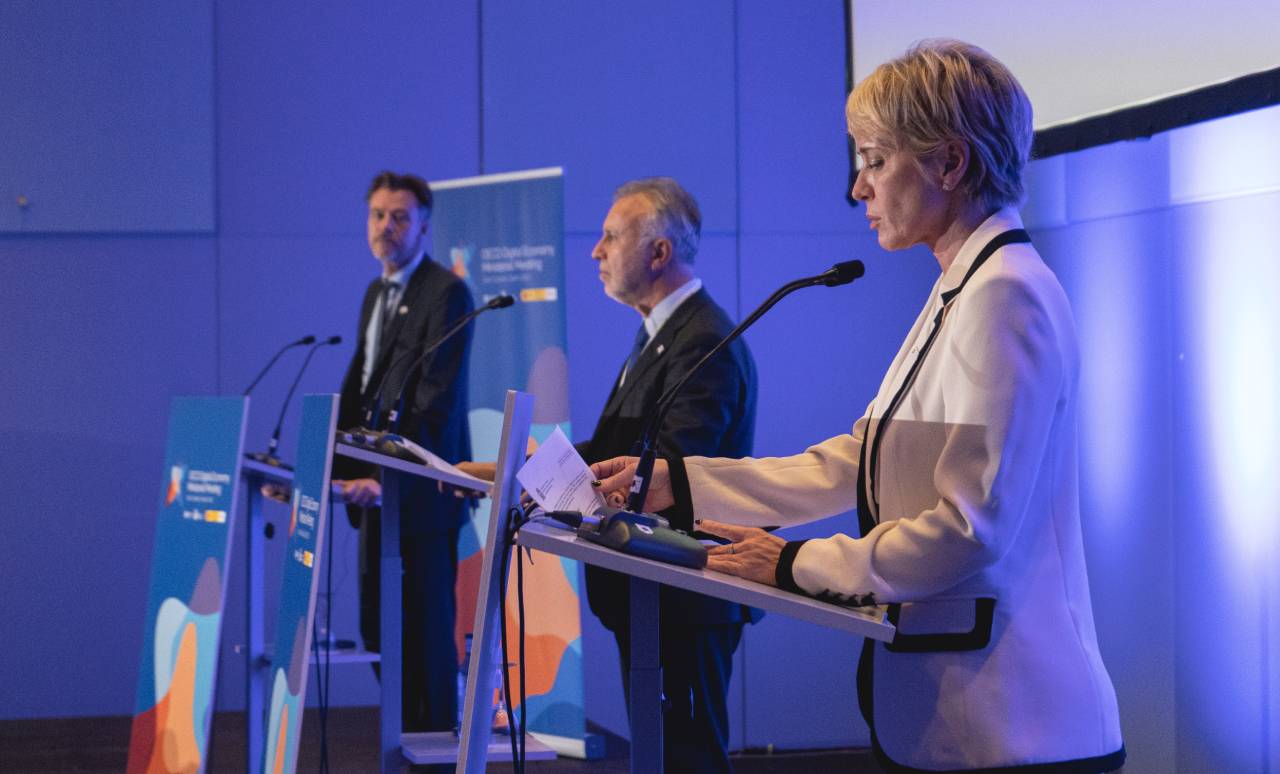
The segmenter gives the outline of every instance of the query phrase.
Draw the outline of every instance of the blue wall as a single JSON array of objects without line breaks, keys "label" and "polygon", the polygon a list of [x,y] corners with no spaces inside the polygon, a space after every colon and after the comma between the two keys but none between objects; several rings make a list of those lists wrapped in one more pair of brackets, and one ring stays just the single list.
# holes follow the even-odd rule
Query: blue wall
[{"label": "blue wall", "polygon": [[[202,105],[213,140],[213,174],[162,194],[173,216],[159,225],[102,227],[90,204],[67,209],[75,236],[33,230],[0,234],[0,308],[5,308],[3,394],[3,478],[0,620],[12,623],[0,660],[0,717],[125,714],[132,709],[167,400],[171,395],[239,391],[279,343],[305,333],[345,335],[348,345],[317,355],[302,391],[334,390],[351,350],[359,294],[376,267],[363,241],[363,189],[372,173],[384,167],[415,170],[435,179],[553,165],[565,168],[571,396],[575,434],[588,435],[636,323],[635,314],[602,296],[589,256],[614,185],[633,176],[674,174],[700,199],[706,220],[698,268],[714,296],[741,317],[783,282],[853,256],[867,262],[867,278],[848,288],[808,291],[783,303],[747,335],[761,372],[758,454],[787,453],[846,429],[860,415],[937,273],[925,251],[885,255],[843,196],[847,174],[842,109],[844,58],[841,2],[698,2],[401,2],[366,8],[326,2],[301,14],[292,3],[216,3],[184,33],[212,48],[212,91]],[[1271,655],[1280,636],[1277,505],[1280,370],[1275,347],[1280,187],[1276,110],[1034,163],[1027,221],[1073,299],[1085,355],[1082,472],[1087,545],[1101,644],[1118,688],[1133,772],[1278,770],[1280,670]],[[734,676],[732,732],[735,746],[813,747],[867,743],[852,691],[857,639],[773,616],[747,631]],[[626,728],[612,641],[586,613],[588,713],[614,731]],[[354,634],[355,539],[340,518],[334,545],[337,633]],[[232,569],[219,704],[241,706],[243,671],[228,647],[244,637],[236,601],[244,588],[238,562]],[[296,358],[268,377],[255,393],[248,443],[264,446]],[[336,700],[367,704],[377,697],[367,669],[334,669]],[[198,93],[210,73],[196,62],[168,74],[183,94]],[[857,528],[847,516],[795,531],[804,536]],[[58,33],[44,6],[26,5],[32,28]],[[95,174],[124,179],[134,171],[124,154]],[[122,52],[136,45],[126,30],[113,28],[105,45]],[[188,222],[205,200],[215,202],[211,229]],[[286,422],[284,452],[291,455],[296,416]],[[5,144],[0,170],[23,150]],[[64,145],[56,122],[43,130]]]}]

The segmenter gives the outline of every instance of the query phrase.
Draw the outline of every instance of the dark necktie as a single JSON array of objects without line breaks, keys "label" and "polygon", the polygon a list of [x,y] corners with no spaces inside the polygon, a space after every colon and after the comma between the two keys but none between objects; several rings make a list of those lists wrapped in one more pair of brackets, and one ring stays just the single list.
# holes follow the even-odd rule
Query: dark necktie
[{"label": "dark necktie", "polygon": [[636,334],[633,346],[626,363],[619,385],[623,384],[639,359],[649,339],[649,335],[646,327],[643,322]]},{"label": "dark necktie", "polygon": [[373,345],[369,354],[370,362],[376,363],[385,345],[384,339],[390,323],[394,316],[392,310],[400,284],[384,279],[381,284],[374,311],[375,319],[377,323],[372,341]]},{"label": "dark necktie", "polygon": [[382,318],[381,322],[382,332],[385,333],[395,316],[395,310],[398,305],[401,293],[401,284],[393,281],[384,281],[384,285],[381,298],[382,306]]}]

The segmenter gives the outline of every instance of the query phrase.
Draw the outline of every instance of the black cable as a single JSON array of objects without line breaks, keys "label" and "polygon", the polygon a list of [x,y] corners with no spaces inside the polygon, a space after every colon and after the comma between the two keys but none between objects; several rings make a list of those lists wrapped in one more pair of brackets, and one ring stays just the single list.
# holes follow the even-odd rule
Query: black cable
[{"label": "black cable", "polygon": [[[330,771],[327,741],[327,724],[329,703],[330,675],[330,666],[332,662],[332,652],[326,640],[322,656],[320,648],[320,638],[316,619],[313,615],[312,626],[312,651],[316,660],[316,685],[318,704],[320,731],[320,759],[318,767],[319,774],[326,774]],[[325,616],[326,624],[323,631],[332,633],[332,551],[330,549],[326,570]],[[332,550],[333,521],[331,510],[327,523],[328,534],[325,540]]]},{"label": "black cable", "polygon": [[518,510],[512,507],[507,514],[507,524],[503,530],[504,540],[502,548],[500,575],[500,630],[503,685],[503,693],[508,703],[508,727],[513,769],[516,774],[523,774],[523,769],[518,752],[516,735],[511,720],[512,714],[510,708],[511,686],[507,639],[506,602],[511,549],[513,543],[514,525],[518,516]]},{"label": "black cable", "polygon": [[523,564],[524,553],[521,547],[517,546],[513,549],[517,552],[517,609],[519,636],[520,689],[519,739],[520,761],[521,771],[524,767],[526,752],[526,729],[527,711],[526,702],[527,698],[526,689],[526,639]]},{"label": "black cable", "polygon": [[327,725],[331,688],[330,670],[332,662],[332,644],[333,638],[332,615],[333,598],[332,589],[333,563],[334,554],[333,549],[333,509],[331,501],[329,517],[327,521],[326,552],[326,602],[325,611],[326,623],[325,630],[327,635],[323,668],[325,690],[321,710],[321,733],[322,773],[326,774],[330,771],[327,742]]},{"label": "black cable", "polygon": [[[325,691],[321,674],[317,668],[316,686],[318,702],[320,709],[320,759],[319,770],[322,774],[326,770],[327,748],[324,707],[325,703]],[[319,666],[321,660],[317,622],[313,616],[312,625],[312,653]]]}]

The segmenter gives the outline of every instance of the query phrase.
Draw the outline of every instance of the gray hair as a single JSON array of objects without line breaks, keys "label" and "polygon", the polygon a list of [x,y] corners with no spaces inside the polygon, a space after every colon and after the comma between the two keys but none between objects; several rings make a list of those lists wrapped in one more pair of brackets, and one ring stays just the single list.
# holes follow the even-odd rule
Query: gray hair
[{"label": "gray hair", "polygon": [[672,244],[674,257],[683,264],[692,264],[699,245],[701,226],[701,214],[696,200],[675,179],[668,177],[652,177],[629,181],[618,187],[613,194],[613,202],[629,196],[641,196],[651,205],[653,212],[648,224],[652,236],[665,236]]}]

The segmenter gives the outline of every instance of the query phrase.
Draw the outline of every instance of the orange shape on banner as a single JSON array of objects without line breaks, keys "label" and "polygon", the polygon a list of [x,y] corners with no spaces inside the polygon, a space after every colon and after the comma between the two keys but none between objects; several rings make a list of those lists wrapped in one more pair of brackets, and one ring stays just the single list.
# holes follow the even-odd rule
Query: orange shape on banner
[{"label": "orange shape on banner", "polygon": [[285,752],[287,748],[287,735],[289,724],[289,708],[287,704],[281,705],[281,712],[278,729],[278,733],[275,747],[276,753],[272,768],[273,774],[280,774],[284,771],[285,757]]},{"label": "orange shape on banner", "polygon": [[200,770],[201,756],[195,736],[194,721],[194,694],[196,675],[197,651],[196,626],[194,622],[188,622],[183,630],[168,694],[165,698],[166,710],[161,716],[158,737],[161,755],[153,757],[151,770],[174,774],[194,774]]}]

